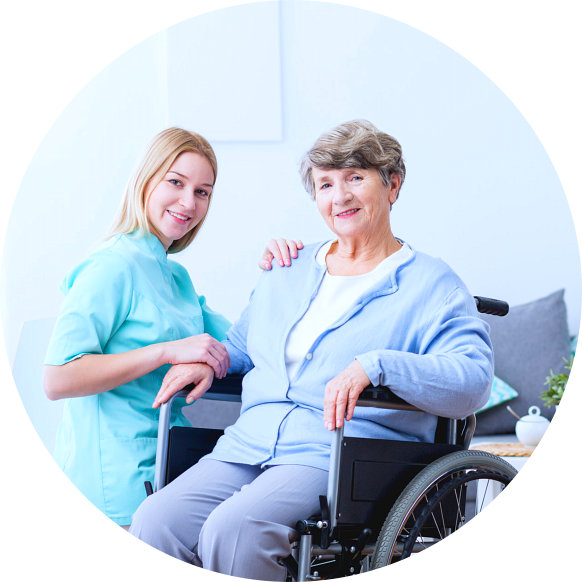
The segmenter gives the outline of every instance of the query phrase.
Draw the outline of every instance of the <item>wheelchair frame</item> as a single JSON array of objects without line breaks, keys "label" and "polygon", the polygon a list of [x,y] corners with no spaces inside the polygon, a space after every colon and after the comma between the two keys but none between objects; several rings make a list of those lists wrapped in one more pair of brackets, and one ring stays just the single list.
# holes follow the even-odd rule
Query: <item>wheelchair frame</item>
[{"label": "wheelchair frame", "polygon": [[[475,414],[460,421],[439,417],[434,444],[344,437],[344,427],[336,429],[332,439],[327,495],[320,497],[321,513],[297,522],[298,540],[291,555],[279,562],[288,569],[289,578],[300,581],[321,579],[317,571],[312,571],[312,561],[319,560],[328,571],[325,577],[345,576],[380,567],[424,549],[464,524],[467,483],[474,481],[495,481],[506,486],[518,471],[498,457],[485,452],[468,450],[475,426]],[[188,388],[172,396],[160,409],[154,486],[145,483],[148,494],[159,489],[210,450],[222,431],[184,427],[170,428],[171,409],[175,399],[188,395]],[[422,411],[397,396],[386,387],[369,387],[363,391],[357,405],[404,411]],[[240,401],[242,376],[230,376],[215,382],[203,398],[218,400]],[[378,491],[370,492],[365,485],[363,494],[358,493],[359,482],[358,473],[367,464],[373,463],[373,471],[383,471],[386,477]],[[196,439],[205,441],[200,451],[190,451],[190,458],[178,459],[179,470],[172,474],[172,450],[184,448],[183,438],[190,439],[196,430]],[[475,296],[478,311],[495,315],[505,315],[508,311],[507,303]],[[385,515],[385,520],[374,518],[370,528],[370,516]],[[368,514],[368,523],[360,521],[360,513]],[[172,443],[172,431],[181,436]],[[442,523],[436,524],[435,514],[442,517]],[[390,457],[395,452],[400,461]],[[402,491],[395,495],[394,490],[399,487]],[[380,494],[380,499],[367,499]]]}]

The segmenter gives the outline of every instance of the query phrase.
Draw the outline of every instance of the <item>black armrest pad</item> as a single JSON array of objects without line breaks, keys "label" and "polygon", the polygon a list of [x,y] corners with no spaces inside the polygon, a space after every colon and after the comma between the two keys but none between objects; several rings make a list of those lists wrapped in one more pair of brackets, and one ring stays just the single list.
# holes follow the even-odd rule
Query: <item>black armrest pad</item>
[{"label": "black armrest pad", "polygon": [[241,394],[242,388],[242,383],[243,375],[236,375],[228,375],[222,379],[215,379],[209,391],[210,392],[229,394]]},{"label": "black armrest pad", "polygon": [[410,404],[395,394],[387,387],[381,386],[375,387],[371,385],[362,391],[357,403],[358,406],[378,407],[383,408],[401,410],[421,410]]}]

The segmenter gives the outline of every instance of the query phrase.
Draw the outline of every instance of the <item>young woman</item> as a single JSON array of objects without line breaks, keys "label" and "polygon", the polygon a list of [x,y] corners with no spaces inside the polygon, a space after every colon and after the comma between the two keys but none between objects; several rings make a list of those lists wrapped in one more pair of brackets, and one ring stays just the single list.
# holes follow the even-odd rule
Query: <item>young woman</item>
[{"label": "young woman", "polygon": [[[221,343],[231,323],[207,306],[204,297],[198,296],[185,268],[166,256],[188,247],[204,222],[212,196],[217,173],[217,163],[213,149],[203,137],[179,128],[170,128],[155,136],[126,191],[119,218],[106,242],[66,276],[62,286],[65,299],[52,336],[45,362],[44,389],[50,400],[66,398],[64,414],[57,436],[55,455],[57,462],[79,489],[110,518],[122,526],[129,526],[134,511],[145,497],[144,482],[153,478],[158,418],[152,404],[170,364],[203,361],[212,367],[217,378],[224,377],[229,366],[229,355]],[[270,240],[260,263],[264,269],[274,256],[281,265],[296,255],[301,243]],[[173,420],[176,425],[188,423],[178,412]]]}]

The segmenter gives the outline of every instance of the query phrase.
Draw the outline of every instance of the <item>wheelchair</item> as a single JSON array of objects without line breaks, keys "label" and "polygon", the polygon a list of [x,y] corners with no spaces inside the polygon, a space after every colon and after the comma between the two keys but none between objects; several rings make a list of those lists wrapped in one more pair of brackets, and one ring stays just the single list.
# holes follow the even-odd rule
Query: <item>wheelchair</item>
[{"label": "wheelchair", "polygon": [[[297,539],[290,555],[279,562],[287,568],[289,580],[305,581],[343,577],[378,568],[403,560],[430,547],[457,530],[482,510],[491,497],[488,493],[492,488],[497,493],[509,484],[517,472],[511,465],[499,457],[483,451],[468,450],[476,425],[475,414],[461,420],[439,417],[433,443],[345,437],[343,427],[335,430],[332,437],[327,495],[320,497],[320,512],[296,522]],[[186,427],[170,427],[171,408],[175,400],[186,395],[191,388],[176,394],[161,407],[154,484],[146,483],[146,490],[149,495],[174,479],[212,449],[223,430]],[[361,393],[357,405],[404,411],[420,411],[384,387],[369,387]],[[203,398],[215,400],[240,401],[242,376],[228,376],[215,382]],[[503,316],[509,311],[506,302],[475,296],[478,312]]]}]

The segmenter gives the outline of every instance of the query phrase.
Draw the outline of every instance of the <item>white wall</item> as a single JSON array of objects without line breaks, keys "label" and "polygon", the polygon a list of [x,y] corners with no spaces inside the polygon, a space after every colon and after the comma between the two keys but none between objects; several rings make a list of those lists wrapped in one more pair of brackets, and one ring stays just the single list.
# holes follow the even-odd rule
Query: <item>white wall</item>
[{"label": "white wall", "polygon": [[[77,95],[51,128],[31,163],[17,196],[8,228],[4,259],[4,322],[7,346],[12,359],[23,321],[56,314],[60,303],[59,284],[64,274],[97,243],[109,225],[130,172],[148,140],[166,124],[181,123],[197,131],[197,119],[218,151],[219,177],[210,214],[198,241],[177,258],[187,266],[199,291],[207,296],[211,305],[233,319],[239,314],[258,275],[257,261],[266,239],[279,234],[309,242],[330,236],[301,186],[297,173],[298,159],[320,133],[343,121],[363,116],[397,137],[403,145],[409,175],[392,215],[395,233],[419,249],[442,257],[456,269],[475,294],[497,296],[517,305],[565,287],[572,333],[577,332],[580,313],[580,269],[574,228],[560,182],[540,142],[519,112],[497,87],[465,59],[431,37],[386,17],[349,7],[308,2],[274,2],[230,8],[188,20],[139,44],[102,71]],[[229,61],[236,70],[237,88],[227,78]],[[225,34],[235,21],[237,34]],[[201,59],[214,64],[200,68]]]},{"label": "white wall", "polygon": [[[544,4],[522,0],[438,0],[335,0],[388,14],[442,39],[480,66],[518,105],[546,146],[580,221],[582,208],[579,201],[582,119],[579,105],[582,100],[578,59],[581,47],[577,14],[571,3],[554,3],[550,12]],[[116,55],[149,34],[195,14],[236,0],[116,0],[89,7],[70,0],[32,1],[7,5],[0,22],[4,85],[0,98],[3,186],[1,190],[0,236],[4,234],[12,199],[39,138],[77,88]],[[0,426],[2,457],[7,476],[0,484],[4,504],[5,556],[0,571],[18,571],[30,576],[57,573],[60,580],[90,579],[129,578],[192,580],[192,568],[134,541],[89,504],[53,463],[30,424],[10,376],[0,337],[0,354],[5,416]],[[98,162],[96,171],[84,181],[83,192],[93,189],[91,199],[83,194],[81,210],[103,198],[101,217],[84,220],[71,245],[58,228],[74,226],[81,216],[61,204],[58,194],[72,187],[46,163],[47,181],[37,179],[38,190],[28,188],[28,203],[18,195],[19,223],[11,228],[2,274],[20,278],[18,283],[2,289],[2,310],[11,354],[21,314],[35,316],[56,310],[56,299],[47,299],[64,273],[102,232],[117,201],[117,193],[93,186],[94,179],[114,181],[116,190],[125,179],[127,166],[151,134],[166,122],[153,104],[139,117],[140,100],[158,99],[154,84],[135,78],[144,67],[120,67],[119,88],[109,87],[110,99],[101,94],[91,112],[93,136],[107,130],[112,139],[80,140],[75,124],[69,136],[51,131],[51,140],[82,165],[80,143]],[[435,580],[450,580],[451,565],[478,580],[488,580],[494,570],[541,580],[568,575],[578,566],[578,539],[565,535],[558,560],[547,557],[548,532],[560,531],[565,514],[576,520],[581,509],[571,502],[577,496],[578,481],[571,478],[573,449],[568,443],[577,441],[581,390],[569,390],[546,436],[511,487],[469,527],[448,542],[389,572],[392,580],[408,580],[428,574]],[[547,287],[567,286],[570,312],[577,311],[579,264],[571,246],[573,231],[567,215],[555,208],[562,196],[547,189],[543,209],[532,215],[526,192],[515,207],[513,223],[529,232],[524,245],[545,238],[549,251],[527,256],[510,230],[496,229],[497,212],[488,220],[496,238],[479,242],[472,232],[440,253],[450,262],[461,260],[466,247],[479,249],[471,272],[485,271],[508,286],[517,302],[542,294]],[[306,148],[324,127],[328,110],[339,103],[321,102],[320,114],[300,116],[289,117],[291,80],[288,70],[282,75],[285,134],[304,132],[290,155]],[[416,239],[431,225],[422,211],[430,194],[407,188],[395,211],[404,220],[405,194],[424,201],[411,208],[410,224]],[[323,19],[317,33],[325,41],[338,34],[353,50],[359,40],[357,27],[349,21],[340,29],[331,30]],[[259,234],[246,223],[244,244],[233,243],[235,263],[239,247],[248,244],[248,269],[255,275],[252,244],[260,248]],[[51,237],[36,235],[36,245],[24,241],[27,234],[38,232],[43,216],[37,207],[48,196],[52,215],[47,217]],[[304,205],[289,158],[284,169],[296,204]],[[308,214],[292,226],[315,235],[325,230]],[[235,144],[220,145],[224,168],[238,162]],[[187,259],[200,285],[215,275],[210,269]],[[286,153],[254,144],[251,149],[273,163]],[[49,267],[35,258],[49,243],[66,255],[46,254],[55,264]],[[277,191],[285,189],[269,175],[267,203],[281,203]],[[497,250],[510,239],[499,265],[490,267],[488,247]],[[239,190],[251,196],[264,176],[250,183],[249,175]],[[445,214],[444,226],[432,239],[440,245],[453,221]],[[293,109],[300,113],[310,95],[294,95]],[[430,190],[451,188],[441,171]],[[289,69],[289,54],[300,50],[283,43],[282,60]],[[476,188],[481,175],[497,172],[496,167],[484,165],[472,185]],[[281,212],[267,219],[285,227],[286,217]],[[405,101],[395,115],[413,119]],[[569,386],[581,386],[576,363]],[[406,140],[410,168],[413,158],[411,148],[423,145]],[[461,150],[455,172],[468,163]],[[40,539],[31,561],[30,538]],[[112,102],[116,104],[106,115],[98,109]],[[216,579],[208,572],[196,572],[199,579]],[[66,212],[70,222],[58,220],[58,212]],[[416,167],[424,168],[430,158],[416,161]],[[283,27],[284,40],[293,38],[290,31]],[[366,575],[379,581],[384,572]],[[27,289],[27,276],[38,288]],[[447,205],[448,191],[438,199]],[[527,266],[541,254],[539,265]],[[229,292],[243,294],[236,284]],[[487,198],[501,199],[493,190]],[[219,235],[208,240],[220,245]],[[193,256],[206,260],[195,248]],[[104,121],[115,116],[115,126]],[[30,169],[38,168],[36,156]]]}]

